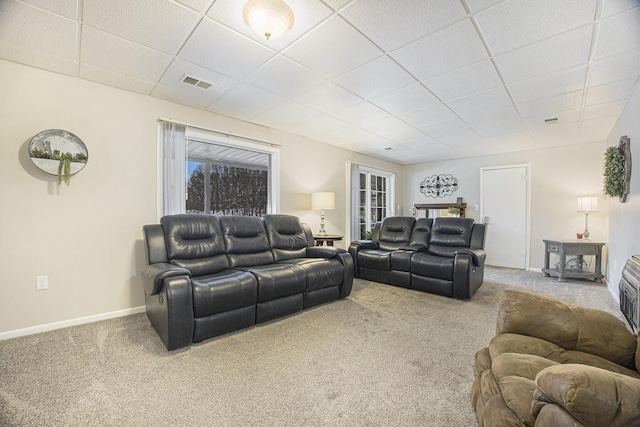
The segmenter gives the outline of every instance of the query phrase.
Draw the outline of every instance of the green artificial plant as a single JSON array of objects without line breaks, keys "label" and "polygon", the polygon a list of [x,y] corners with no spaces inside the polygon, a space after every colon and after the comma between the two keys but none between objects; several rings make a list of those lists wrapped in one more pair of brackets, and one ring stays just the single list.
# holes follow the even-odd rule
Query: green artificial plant
[{"label": "green artificial plant", "polygon": [[611,197],[619,197],[622,195],[624,186],[625,163],[625,155],[619,146],[610,146],[605,150],[604,171],[604,194]]}]

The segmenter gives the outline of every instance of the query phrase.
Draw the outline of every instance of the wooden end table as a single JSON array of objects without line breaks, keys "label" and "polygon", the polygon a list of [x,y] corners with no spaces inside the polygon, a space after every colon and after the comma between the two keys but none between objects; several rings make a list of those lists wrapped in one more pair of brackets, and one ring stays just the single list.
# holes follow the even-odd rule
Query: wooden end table
[{"label": "wooden end table", "polygon": [[313,236],[316,246],[323,246],[325,241],[327,244],[327,246],[334,246],[334,242],[342,240],[343,236],[341,235],[326,235],[322,236],[318,235],[313,235]]},{"label": "wooden end table", "polygon": [[[602,248],[606,243],[599,243],[586,240],[560,241],[556,240],[543,240],[545,244],[545,252],[544,267],[542,271],[546,277],[552,276],[558,277],[558,281],[562,282],[569,278],[572,279],[592,279],[596,282],[600,283],[604,277],[601,270]],[[595,272],[581,269],[584,255],[595,255]],[[567,269],[567,256],[576,255],[579,268],[575,269]],[[550,268],[550,253],[557,253],[559,256],[559,261],[558,268]]]}]

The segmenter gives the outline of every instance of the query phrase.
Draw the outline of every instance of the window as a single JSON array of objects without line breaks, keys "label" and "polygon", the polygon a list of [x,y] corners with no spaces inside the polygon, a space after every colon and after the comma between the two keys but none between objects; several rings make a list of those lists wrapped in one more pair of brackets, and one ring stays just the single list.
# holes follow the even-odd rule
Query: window
[{"label": "window", "polygon": [[351,240],[368,239],[375,223],[386,217],[394,214],[394,195],[395,173],[355,164],[348,164],[351,170],[351,234]]},{"label": "window", "polygon": [[161,215],[187,212],[226,215],[247,215],[258,216],[276,211],[276,177],[278,148],[199,129],[167,122],[163,122],[161,131],[162,139],[161,149],[163,157],[163,203]]}]

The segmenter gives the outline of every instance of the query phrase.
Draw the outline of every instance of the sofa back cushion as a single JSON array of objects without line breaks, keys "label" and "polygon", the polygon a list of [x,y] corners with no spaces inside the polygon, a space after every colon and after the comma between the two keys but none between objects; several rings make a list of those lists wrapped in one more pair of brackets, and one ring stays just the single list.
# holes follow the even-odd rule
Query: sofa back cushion
[{"label": "sofa back cushion", "polygon": [[415,222],[411,236],[410,240],[409,245],[417,247],[423,247],[424,249],[428,248],[431,232],[433,225],[433,218],[418,218]]},{"label": "sofa back cushion", "polygon": [[470,248],[471,236],[474,222],[475,221],[471,218],[440,217],[434,220],[429,243],[428,252],[433,255],[448,257],[453,257],[456,251],[462,248]]},{"label": "sofa back cushion", "polygon": [[259,217],[245,216],[221,216],[219,218],[230,267],[242,267],[269,264],[274,262],[266,232],[262,221]]},{"label": "sofa back cushion", "polygon": [[378,239],[379,249],[388,251],[395,250],[402,246],[408,245],[411,238],[411,233],[416,219],[412,217],[386,217],[382,222]]},{"label": "sofa back cushion", "polygon": [[305,231],[299,218],[290,215],[274,214],[269,215],[263,215],[262,219],[266,230],[267,235],[275,261],[306,257],[307,239]]},{"label": "sofa back cushion", "polygon": [[160,222],[164,230],[168,261],[171,263],[190,270],[193,276],[197,276],[216,273],[229,267],[229,263],[225,253],[225,245],[219,221],[217,217],[210,215],[188,214],[177,214],[163,217]]}]

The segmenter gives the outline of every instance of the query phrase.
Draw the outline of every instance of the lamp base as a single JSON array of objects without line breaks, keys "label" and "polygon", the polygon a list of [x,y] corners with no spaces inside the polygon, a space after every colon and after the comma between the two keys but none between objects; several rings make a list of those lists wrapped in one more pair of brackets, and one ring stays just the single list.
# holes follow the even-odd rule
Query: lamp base
[{"label": "lamp base", "polygon": [[325,236],[327,235],[326,231],[324,227],[325,223],[325,220],[324,209],[322,209],[321,214],[321,218],[320,229],[318,233],[318,236]]}]

